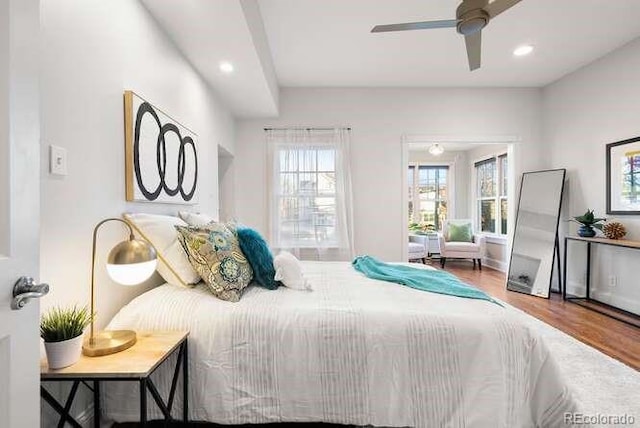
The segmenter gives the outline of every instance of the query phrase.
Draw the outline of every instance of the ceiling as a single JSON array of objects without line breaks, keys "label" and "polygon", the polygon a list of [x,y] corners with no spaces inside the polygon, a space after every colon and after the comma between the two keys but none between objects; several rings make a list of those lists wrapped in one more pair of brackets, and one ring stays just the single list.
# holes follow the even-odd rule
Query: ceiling
[{"label": "ceiling", "polygon": [[[525,0],[492,21],[483,32],[483,67],[473,72],[468,70],[464,41],[453,29],[446,29],[370,34],[371,28],[377,24],[453,18],[459,0],[140,0],[182,52],[236,116],[244,118],[278,116],[279,87],[542,87],[640,36],[640,0]],[[520,58],[512,57],[513,48],[524,43],[533,44],[536,49],[531,56]],[[219,70],[219,61],[231,61],[236,70],[226,75]]]},{"label": "ceiling", "polygon": [[[463,38],[453,29],[444,29],[371,34],[370,29],[377,24],[454,18],[458,0],[258,0],[280,86],[347,87],[469,87],[496,86],[541,87],[640,36],[640,0],[525,0],[490,22],[483,32],[482,69],[469,73]],[[512,57],[513,48],[525,42],[537,48],[531,56],[520,58]]]},{"label": "ceiling", "polygon": [[[185,56],[193,65],[236,116],[243,117],[265,117],[278,115],[278,86],[258,5],[255,0],[140,0],[143,4],[163,28]],[[219,70],[220,61],[230,61],[235,69],[233,73],[227,75]]]}]

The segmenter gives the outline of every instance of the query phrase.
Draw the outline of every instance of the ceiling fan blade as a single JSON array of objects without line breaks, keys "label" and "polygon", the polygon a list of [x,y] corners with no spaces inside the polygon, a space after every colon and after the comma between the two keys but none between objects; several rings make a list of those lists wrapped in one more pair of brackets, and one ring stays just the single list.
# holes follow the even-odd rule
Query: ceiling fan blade
[{"label": "ceiling fan blade", "polygon": [[465,36],[465,41],[468,59],[470,71],[473,71],[480,68],[481,62],[481,30],[473,34]]},{"label": "ceiling fan blade", "polygon": [[491,19],[495,18],[498,15],[519,3],[522,0],[495,0],[485,6],[484,10],[488,13]]},{"label": "ceiling fan blade", "polygon": [[375,26],[371,31],[372,33],[417,30],[427,29],[446,28],[456,27],[458,21],[454,19],[452,20],[426,21],[419,22],[403,23],[395,24],[379,25]]}]

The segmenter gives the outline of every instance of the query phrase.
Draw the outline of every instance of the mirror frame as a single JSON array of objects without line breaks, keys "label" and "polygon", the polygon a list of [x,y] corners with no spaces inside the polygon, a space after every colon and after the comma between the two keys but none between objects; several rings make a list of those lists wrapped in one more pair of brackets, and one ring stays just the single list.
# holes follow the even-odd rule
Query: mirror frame
[{"label": "mirror frame", "polygon": [[[507,269],[505,283],[506,290],[537,297],[549,299],[552,291],[552,284],[553,276],[556,260],[558,261],[558,272],[561,272],[559,245],[559,225],[566,178],[566,168],[559,168],[557,169],[550,169],[534,171],[530,171],[522,173],[518,201],[511,242],[509,262]],[[539,295],[509,288],[509,274],[511,270],[511,266],[512,262],[517,229],[525,177],[529,175],[551,172],[558,172],[562,171],[562,181],[560,191],[555,228],[554,249],[549,277],[548,289],[546,297]],[[560,283],[560,288],[562,287]]]}]

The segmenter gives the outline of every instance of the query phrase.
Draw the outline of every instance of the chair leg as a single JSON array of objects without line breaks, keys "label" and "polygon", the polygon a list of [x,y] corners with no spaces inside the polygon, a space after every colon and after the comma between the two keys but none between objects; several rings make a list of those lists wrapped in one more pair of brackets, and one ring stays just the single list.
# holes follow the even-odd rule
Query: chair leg
[{"label": "chair leg", "polygon": [[427,264],[426,259],[424,256],[422,259],[422,263],[425,264]]},{"label": "chair leg", "polygon": [[478,264],[480,272],[482,270],[482,266],[481,259],[478,259]]},{"label": "chair leg", "polygon": [[473,263],[473,268],[475,271],[476,267],[476,259],[472,259]]},{"label": "chair leg", "polygon": [[446,261],[446,257],[441,257],[440,261],[441,267],[442,268],[446,267],[445,266]]}]

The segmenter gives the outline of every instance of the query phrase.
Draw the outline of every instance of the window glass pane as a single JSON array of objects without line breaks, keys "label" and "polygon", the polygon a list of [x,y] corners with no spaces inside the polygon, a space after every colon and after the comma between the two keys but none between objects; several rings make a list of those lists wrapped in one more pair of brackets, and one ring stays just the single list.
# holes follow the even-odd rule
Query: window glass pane
[{"label": "window glass pane", "polygon": [[282,195],[295,195],[297,192],[297,174],[293,173],[281,173],[280,176],[280,191]]},{"label": "window glass pane", "polygon": [[429,171],[428,171],[426,167],[420,167],[419,169],[418,180],[418,184],[420,187],[425,186],[427,186],[428,182]]},{"label": "window glass pane", "polygon": [[496,200],[480,200],[479,205],[480,231],[485,232],[495,233],[496,207]]},{"label": "window glass pane", "polygon": [[316,150],[299,150],[298,152],[299,170],[307,172],[312,171],[316,171]]},{"label": "window glass pane", "polygon": [[280,199],[279,213],[280,211],[280,219],[285,222],[288,221],[297,220],[298,216],[298,199],[294,197],[284,197]]},{"label": "window glass pane", "polygon": [[281,172],[293,172],[298,170],[298,153],[296,150],[282,149],[280,152],[279,160],[280,164],[279,166]]},{"label": "window glass pane", "polygon": [[298,190],[301,195],[316,194],[316,174],[312,173],[299,173],[299,186]]},{"label": "window glass pane", "polygon": [[495,159],[493,161],[484,163],[477,167],[478,195],[481,197],[492,197],[496,196],[496,183],[497,175],[496,164]]},{"label": "window glass pane", "polygon": [[501,207],[500,205],[501,215],[501,229],[500,233],[503,234],[507,234],[507,227],[508,209],[507,200],[508,199],[504,198],[500,200]]},{"label": "window glass pane", "polygon": [[504,156],[500,157],[500,166],[501,170],[502,184],[500,194],[502,196],[507,196],[508,186],[508,173],[507,175],[508,167],[508,163],[507,156]]},{"label": "window glass pane", "polygon": [[435,225],[435,214],[436,202],[431,200],[422,200],[421,198],[419,209],[419,221],[434,225]]},{"label": "window glass pane", "polygon": [[435,222],[434,226],[436,227],[436,230],[440,230],[444,221],[447,219],[447,202],[445,201],[439,201],[436,206],[437,210],[437,214],[435,217]]},{"label": "window glass pane", "polygon": [[317,151],[318,167],[318,171],[335,171],[335,150],[331,149],[321,149]]},{"label": "window glass pane", "polygon": [[407,179],[408,191],[408,196],[409,200],[413,199],[413,188],[415,173],[415,167],[411,166],[408,169]]},{"label": "window glass pane", "polygon": [[331,193],[335,193],[335,173],[326,172],[318,173],[318,193],[321,194]]}]

